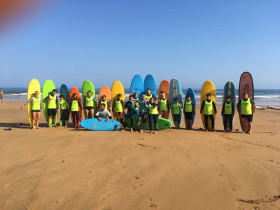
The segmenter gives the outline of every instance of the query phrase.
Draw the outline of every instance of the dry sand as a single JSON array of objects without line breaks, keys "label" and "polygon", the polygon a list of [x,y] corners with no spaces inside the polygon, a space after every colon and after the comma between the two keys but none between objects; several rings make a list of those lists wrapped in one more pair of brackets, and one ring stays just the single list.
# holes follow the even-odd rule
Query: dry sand
[{"label": "dry sand", "polygon": [[[48,128],[43,127],[39,130],[32,130],[28,129],[27,110],[20,111],[21,102],[6,102],[4,105],[0,104],[0,187],[0,209],[172,209],[280,209],[280,111],[272,110],[256,111],[254,118],[253,134],[227,133],[219,131],[207,133],[199,130],[187,131],[183,129],[177,130],[173,129],[161,131],[156,135],[145,133],[141,134],[137,132],[96,132],[66,128]],[[218,115],[216,121],[216,129],[222,129],[222,116]],[[202,126],[200,116],[197,116],[193,127],[198,128]],[[240,129],[239,121],[237,117],[234,124],[235,128]],[[3,130],[7,128],[12,128],[12,130]],[[43,116],[41,122],[45,123]],[[222,107],[218,107],[219,113]]]}]

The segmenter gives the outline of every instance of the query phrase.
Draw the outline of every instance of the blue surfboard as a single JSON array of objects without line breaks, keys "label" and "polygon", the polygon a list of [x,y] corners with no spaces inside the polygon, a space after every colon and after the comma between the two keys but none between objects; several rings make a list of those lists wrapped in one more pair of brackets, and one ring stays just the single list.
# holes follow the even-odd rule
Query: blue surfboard
[{"label": "blue surfboard", "polygon": [[[179,102],[182,106],[183,105],[182,94],[181,86],[179,80],[175,78],[170,81],[170,93],[169,91],[170,97],[170,106],[171,108],[174,103],[174,98],[177,98],[178,100],[178,104]],[[182,119],[182,109],[180,109],[180,120],[179,125],[181,125]],[[172,113],[173,122],[174,122],[174,118],[173,109],[171,109]]]},{"label": "blue surfboard", "polygon": [[[64,97],[64,98],[69,105],[69,91],[68,87],[64,84],[62,84],[60,88],[60,95],[63,95]],[[65,126],[65,120],[63,120],[62,123],[63,126]],[[69,112],[68,110],[68,115],[67,120],[69,120]]]},{"label": "blue surfboard", "polygon": [[[141,93],[144,91],[144,82],[142,76],[138,74],[136,74],[133,78],[132,83],[131,81],[130,92],[133,91],[132,94],[133,95],[134,93],[138,93],[138,99],[141,100],[140,96],[142,97]],[[135,110],[137,117],[139,114],[139,109],[138,109],[136,110]]]},{"label": "blue surfboard", "polygon": [[[194,107],[196,107],[196,101],[195,94],[192,88],[189,88],[186,93],[185,101],[185,103],[187,99],[187,95],[190,95],[191,97],[192,102],[194,103]],[[193,112],[192,117],[192,125],[194,122],[195,114]],[[187,128],[189,129],[191,127],[188,126]]]},{"label": "blue surfboard", "polygon": [[[231,100],[234,112],[235,112],[236,100],[236,91],[235,86],[232,82],[228,81],[225,85],[224,87],[223,96],[223,104],[225,103],[226,99],[227,96],[231,96]],[[223,125],[225,125],[225,118],[223,114]],[[228,130],[230,129],[229,126],[225,129]],[[234,117],[233,117],[232,124],[233,126],[234,118]],[[234,116],[235,113],[233,113],[233,116]]]},{"label": "blue surfboard", "polygon": [[96,118],[89,118],[91,119],[84,120],[81,122],[81,126],[86,129],[96,131],[110,131],[119,130],[120,128],[120,122],[110,119],[106,122],[105,123],[105,119],[101,119],[101,121],[100,121]]},{"label": "blue surfboard", "polygon": [[151,89],[151,93],[155,98],[156,100],[156,83],[154,78],[153,75],[149,74],[145,77],[144,84],[144,90],[141,95],[142,98],[142,94],[146,94],[147,89],[149,88]]}]

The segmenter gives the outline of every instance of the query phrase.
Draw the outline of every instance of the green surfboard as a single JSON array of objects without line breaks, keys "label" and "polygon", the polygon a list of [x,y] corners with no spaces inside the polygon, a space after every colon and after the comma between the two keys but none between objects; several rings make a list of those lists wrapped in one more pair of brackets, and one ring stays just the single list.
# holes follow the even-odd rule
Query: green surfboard
[{"label": "green surfboard", "polygon": [[[45,98],[51,93],[54,88],[55,90],[55,86],[52,80],[46,80],[43,85],[42,90],[42,95],[43,107],[44,115],[47,123],[48,121],[48,112],[47,114],[48,106],[48,102],[44,102]],[[55,125],[54,124],[52,117],[50,120],[50,125],[51,127]],[[56,123],[57,121],[57,113],[56,115]]]},{"label": "green surfboard", "polygon": [[[82,89],[82,96],[83,104],[85,105],[87,94],[88,91],[91,91],[92,95],[92,97],[96,98],[95,88],[94,87],[91,81],[90,80],[86,80],[83,82]],[[94,113],[95,115],[97,111],[96,108],[96,103],[94,103]],[[85,108],[84,110],[84,115],[85,113]]]},{"label": "green surfboard", "polygon": [[[172,124],[171,121],[164,118],[158,118],[158,130],[162,130],[171,128]],[[149,123],[149,117],[147,117],[144,127],[144,130],[150,130]],[[133,129],[137,129],[138,128],[137,121],[137,115],[135,118],[134,116]],[[131,128],[130,127],[130,120],[126,119],[125,122],[127,123],[127,127]],[[139,128],[141,129],[142,127],[142,123],[143,125],[142,120]],[[153,130],[154,128],[154,122],[153,124]]]}]

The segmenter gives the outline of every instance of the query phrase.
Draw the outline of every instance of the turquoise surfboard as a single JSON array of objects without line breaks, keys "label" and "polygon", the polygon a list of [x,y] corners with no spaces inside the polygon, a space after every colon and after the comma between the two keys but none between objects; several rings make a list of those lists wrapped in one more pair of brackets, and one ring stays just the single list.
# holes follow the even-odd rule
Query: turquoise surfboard
[{"label": "turquoise surfboard", "polygon": [[90,119],[84,120],[81,122],[81,126],[86,129],[96,131],[110,131],[119,130],[120,128],[120,122],[110,119],[106,122],[105,123],[105,119],[101,119],[101,121],[100,121],[96,118],[92,118]]},{"label": "turquoise surfboard", "polygon": [[[132,94],[133,95],[134,93],[138,93],[138,99],[141,100],[142,96],[141,94],[144,90],[144,82],[142,76],[138,74],[136,74],[133,78],[133,80],[132,80],[130,88],[130,92],[133,91]],[[137,117],[139,114],[139,109],[138,109],[136,110],[135,110]],[[140,97],[141,95],[141,99]]]},{"label": "turquoise surfboard", "polygon": [[[236,92],[235,85],[230,81],[229,81],[225,84],[223,94],[223,104],[225,103],[226,99],[227,96],[231,96],[232,107],[233,105],[234,109],[233,117],[235,113],[236,99]],[[225,118],[223,115],[223,124],[225,125],[226,121],[225,123]],[[233,125],[234,120],[234,116],[232,122]],[[227,130],[229,130],[229,127],[227,127]]]},{"label": "turquoise surfboard", "polygon": [[[187,99],[187,95],[190,95],[191,97],[192,102],[194,103],[194,107],[196,107],[196,99],[194,91],[192,88],[189,88],[186,93],[185,99],[185,103]],[[193,112],[192,117],[192,125],[194,123],[195,115]],[[190,128],[189,125],[188,128]]]},{"label": "turquoise surfboard", "polygon": [[[178,79],[175,78],[170,81],[170,93],[169,91],[170,99],[170,106],[171,108],[174,103],[174,98],[177,98],[178,100],[178,104],[179,102],[182,106],[183,105],[182,94],[182,92],[180,83]],[[181,125],[182,119],[182,109],[180,109],[180,120],[179,125]],[[171,109],[172,113],[173,122],[174,122],[174,118],[173,109]]]}]

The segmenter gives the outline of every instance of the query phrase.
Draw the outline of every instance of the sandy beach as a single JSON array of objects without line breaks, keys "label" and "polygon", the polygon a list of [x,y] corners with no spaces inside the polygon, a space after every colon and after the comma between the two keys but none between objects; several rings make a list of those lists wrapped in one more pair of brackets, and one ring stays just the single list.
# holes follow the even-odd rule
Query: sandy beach
[{"label": "sandy beach", "polygon": [[[223,132],[222,119],[219,105],[216,121],[217,132],[205,132],[198,129],[202,127],[200,115],[196,116],[193,131],[171,129],[158,132],[157,135],[145,133],[141,134],[137,132],[93,132],[82,129],[76,130],[72,128],[53,128],[47,129],[43,115],[41,119],[42,127],[38,130],[30,130],[26,110],[20,111],[21,102],[5,102],[0,108],[1,117],[0,124],[0,209],[133,209],[280,209],[280,111],[273,110],[255,111],[252,135],[242,134],[240,132],[228,133]],[[237,115],[233,127],[240,130],[239,119]],[[13,130],[4,130],[11,127]]]}]

